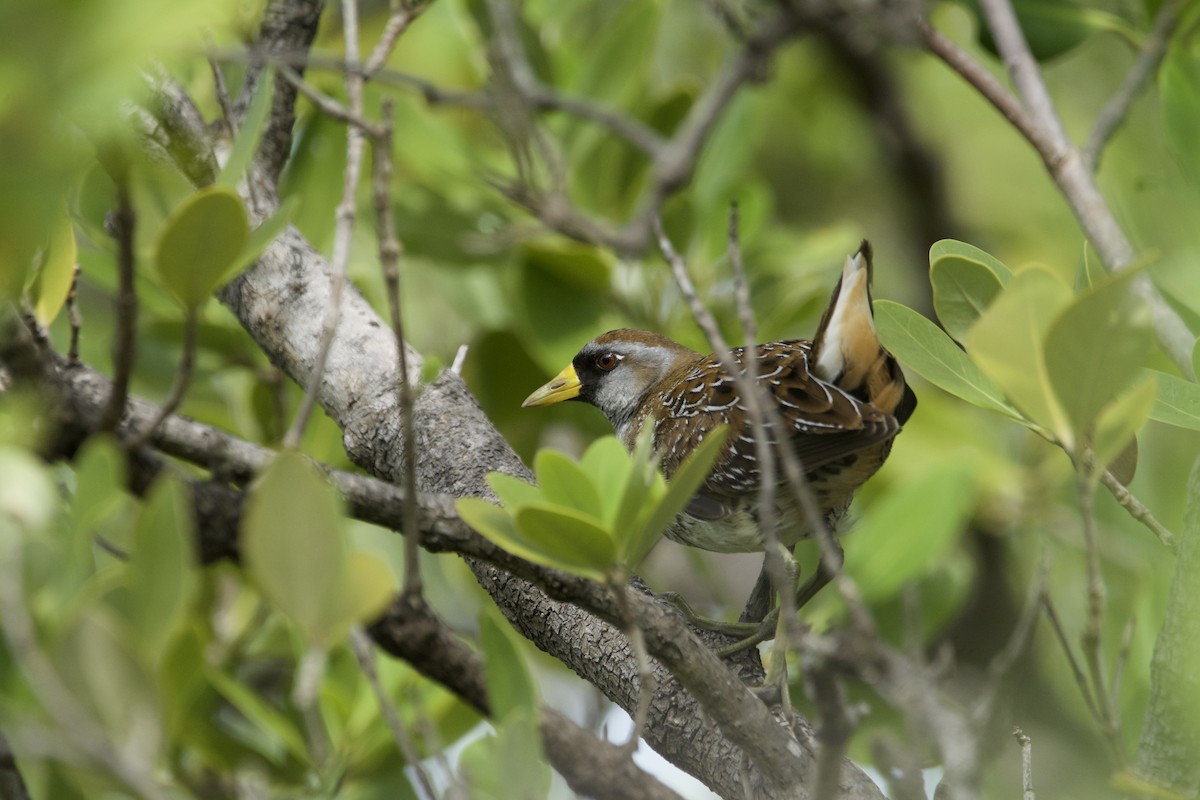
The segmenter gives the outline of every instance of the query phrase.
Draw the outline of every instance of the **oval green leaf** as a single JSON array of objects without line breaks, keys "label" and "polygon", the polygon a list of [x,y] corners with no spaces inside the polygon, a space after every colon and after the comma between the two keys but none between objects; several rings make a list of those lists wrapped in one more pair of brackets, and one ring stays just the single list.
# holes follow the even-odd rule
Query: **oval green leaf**
[{"label": "oval green leaf", "polygon": [[887,300],[879,300],[874,302],[875,322],[880,337],[887,349],[903,362],[905,368],[910,369],[934,385],[972,404],[1001,413],[1013,419],[1024,421],[1022,415],[1007,402],[1003,394],[995,385],[942,330],[917,312],[902,305]]},{"label": "oval green leaf", "polygon": [[247,501],[241,545],[245,567],[269,600],[298,624],[310,645],[322,646],[341,634],[340,625],[343,580],[347,567],[347,556],[338,497],[332,487],[305,457],[295,451],[283,451],[273,460],[252,489]]},{"label": "oval green leaf", "polygon": [[1149,415],[1151,419],[1178,427],[1193,430],[1200,430],[1200,384],[1184,380],[1173,375],[1154,370],[1143,370],[1156,378],[1157,388],[1157,398]]},{"label": "oval green leaf", "polygon": [[156,269],[165,287],[184,308],[197,309],[218,287],[223,276],[236,262],[246,242],[249,230],[244,208],[236,193],[228,187],[214,186],[199,191],[187,198],[166,220],[159,236],[155,253]]},{"label": "oval green leaf", "polygon": [[1033,421],[1052,432],[1066,445],[1073,446],[1072,429],[1054,393],[1045,362],[1044,342],[1049,328],[1058,315],[1071,301],[1070,290],[1056,275],[1042,267],[1031,266],[1015,274],[1012,282],[977,322],[967,337],[971,358],[990,379]]},{"label": "oval green leaf", "polygon": [[1200,60],[1189,48],[1173,46],[1159,69],[1158,78],[1166,140],[1172,152],[1189,177],[1194,181],[1200,179]]},{"label": "oval green leaf", "polygon": [[945,330],[955,339],[964,342],[967,331],[1000,293],[1012,275],[1006,267],[990,255],[970,245],[954,240],[941,240],[930,249],[930,276],[935,310]]},{"label": "oval green leaf", "polygon": [[576,510],[599,520],[603,515],[599,493],[589,477],[579,465],[560,452],[548,448],[538,452],[535,458],[535,470],[542,495],[548,502]]},{"label": "oval green leaf", "polygon": [[560,568],[601,581],[606,580],[608,573],[616,563],[616,546],[610,533],[599,525],[594,518],[573,510],[555,506],[532,505],[517,509],[514,519],[521,534],[548,559]]},{"label": "oval green leaf", "polygon": [[504,506],[510,510],[520,506],[541,501],[543,496],[537,486],[514,476],[499,472],[491,472],[486,476],[485,480]]},{"label": "oval green leaf", "polygon": [[1120,273],[1106,278],[1073,301],[1051,324],[1045,339],[1045,364],[1053,390],[1077,437],[1085,435],[1090,429],[1096,415],[1130,385],[1153,346],[1153,336],[1148,308],[1130,292],[1130,285],[1136,276],[1135,270],[1125,270]]},{"label": "oval green leaf", "polygon": [[53,224],[49,243],[40,267],[30,288],[31,299],[35,318],[42,325],[47,325],[54,320],[66,302],[74,279],[74,272],[77,261],[77,248],[72,220],[65,210]]},{"label": "oval green leaf", "polygon": [[193,553],[194,527],[190,497],[178,479],[168,476],[155,481],[150,491],[136,523],[132,550],[128,564],[131,625],[134,642],[152,665],[157,664],[168,641],[184,620],[198,582],[195,558]]}]

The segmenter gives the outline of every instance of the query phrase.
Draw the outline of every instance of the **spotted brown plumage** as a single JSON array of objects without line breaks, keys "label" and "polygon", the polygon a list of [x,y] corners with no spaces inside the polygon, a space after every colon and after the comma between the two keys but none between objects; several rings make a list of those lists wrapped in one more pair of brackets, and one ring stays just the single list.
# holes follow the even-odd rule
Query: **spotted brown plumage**
[{"label": "spotted brown plumage", "polygon": [[[714,355],[702,355],[660,335],[642,330],[623,329],[605,332],[584,346],[566,369],[524,401],[529,407],[576,399],[591,403],[604,412],[627,448],[632,449],[645,425],[653,425],[655,449],[668,480],[694,447],[721,424],[727,426],[726,443],[703,486],[666,536],[717,553],[761,551],[763,542],[757,519],[760,478],[753,428],[736,382]],[[894,438],[917,404],[895,359],[881,346],[875,331],[870,303],[870,248],[865,242],[856,254],[848,258],[814,340],[786,340],[757,345],[754,349],[756,379],[776,413],[768,414],[765,429],[773,447],[786,443],[801,462],[823,513],[833,518],[843,513],[854,491],[884,463]],[[808,533],[804,517],[790,490],[776,492],[780,540],[790,546]],[[731,352],[738,365],[746,363],[744,347]]]}]

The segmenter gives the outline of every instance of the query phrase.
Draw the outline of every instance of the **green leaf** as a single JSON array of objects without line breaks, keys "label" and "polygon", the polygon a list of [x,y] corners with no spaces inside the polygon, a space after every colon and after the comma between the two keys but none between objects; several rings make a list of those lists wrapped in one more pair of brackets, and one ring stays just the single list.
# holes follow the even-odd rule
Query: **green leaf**
[{"label": "green leaf", "polygon": [[536,713],[538,704],[538,692],[528,666],[521,652],[521,647],[509,624],[494,606],[485,605],[479,616],[479,640],[486,662],[486,680],[492,721],[502,723],[516,712]]},{"label": "green leaf", "polygon": [[573,509],[599,520],[602,516],[601,502],[598,492],[589,477],[579,465],[560,452],[548,449],[544,449],[537,453],[535,460],[535,470],[541,492],[546,501]]},{"label": "green leaf", "polygon": [[1011,278],[1011,273],[1006,266],[987,253],[968,244],[954,240],[941,240],[930,248],[930,276],[935,310],[946,331],[955,339],[963,342],[967,331],[1001,291]]},{"label": "green leaf", "polygon": [[1021,414],[1009,404],[1000,390],[941,329],[912,309],[890,301],[878,300],[874,302],[875,322],[880,337],[887,349],[903,362],[904,366],[911,369],[934,385],[972,404],[1001,413],[1014,419],[1022,420]]},{"label": "green leaf", "polygon": [[562,569],[601,581],[606,580],[608,572],[616,564],[616,548],[611,534],[591,516],[564,507],[545,505],[532,505],[517,509],[514,519],[520,533],[550,561]]},{"label": "green leaf", "polygon": [[169,639],[183,623],[197,586],[197,577],[193,552],[194,526],[190,497],[179,480],[168,476],[157,480],[151,488],[136,524],[128,568],[130,621],[135,642],[153,665],[157,664]]},{"label": "green leaf", "polygon": [[350,552],[330,623],[332,630],[347,631],[352,625],[371,621],[384,611],[396,590],[395,575],[389,567],[376,556],[362,552]]},{"label": "green leaf", "polygon": [[1148,369],[1143,371],[1152,375],[1156,378],[1158,392],[1156,401],[1149,415],[1151,419],[1171,425],[1192,430],[1200,430],[1200,385],[1163,372]]},{"label": "green leaf", "polygon": [[72,221],[64,209],[60,217],[53,223],[49,243],[30,290],[34,316],[41,325],[49,325],[66,303],[74,277],[74,271],[77,260],[77,248]]},{"label": "green leaf", "polygon": [[727,437],[727,426],[719,425],[687,456],[668,483],[666,491],[655,505],[642,512],[643,523],[628,530],[628,534],[619,529],[615,531],[620,542],[621,560],[629,569],[636,569],[679,513],[683,510],[707,477]]},{"label": "green leaf", "polygon": [[498,472],[491,472],[486,476],[485,480],[505,507],[511,510],[523,505],[542,501],[542,493],[537,486],[517,477]]},{"label": "green leaf", "polygon": [[54,655],[55,664],[64,681],[79,700],[86,700],[90,716],[99,720],[107,730],[114,745],[128,745],[136,742],[145,757],[154,759],[162,742],[162,720],[155,696],[154,681],[131,650],[121,628],[117,625],[104,605],[93,604],[84,608]]},{"label": "green leaf", "polygon": [[268,246],[287,228],[299,205],[299,198],[291,197],[283,200],[275,213],[250,232],[242,249],[229,267],[220,276],[216,282],[217,288],[229,282],[234,276],[254,263]]},{"label": "green leaf", "polygon": [[1045,340],[1045,363],[1053,390],[1078,438],[1089,431],[1097,413],[1131,383],[1154,344],[1148,308],[1131,294],[1129,287],[1136,274],[1134,270],[1125,270],[1105,279],[1073,301],[1051,324]]},{"label": "green leaf", "polygon": [[1148,374],[1133,388],[1121,395],[1097,414],[1092,441],[1094,476],[1099,477],[1103,470],[1110,467],[1126,450],[1148,418],[1154,405],[1157,391],[1157,383],[1154,376]]},{"label": "green leaf", "polygon": [[348,562],[338,498],[334,490],[302,454],[285,450],[277,455],[253,488],[247,501],[242,538],[242,555],[247,570],[271,602],[296,622],[311,645],[328,644],[342,635],[340,596]]},{"label": "green leaf", "polygon": [[467,497],[458,499],[455,504],[458,514],[469,526],[498,547],[512,554],[538,564],[553,566],[552,562],[534,546],[517,530],[515,522],[509,511],[479,498]]},{"label": "green leaf", "polygon": [[658,462],[653,453],[653,430],[651,426],[645,426],[640,434],[633,453],[626,457],[625,478],[619,494],[619,504],[610,529],[620,538],[628,535],[625,531],[635,528],[642,509],[655,503],[665,489],[665,480],[658,468]]},{"label": "green leaf", "polygon": [[1193,372],[1197,379],[1200,379],[1200,339],[1198,339],[1193,348],[1192,355],[1192,362]]},{"label": "green leaf", "polygon": [[846,566],[869,602],[882,602],[894,597],[904,585],[931,571],[940,557],[966,529],[966,522],[973,508],[973,477],[957,463],[946,463],[901,483],[882,495],[845,540]]},{"label": "green leaf", "polygon": [[1188,47],[1172,46],[1157,73],[1167,142],[1174,155],[1189,176],[1194,180],[1200,180],[1200,60]]},{"label": "green leaf", "polygon": [[1035,422],[1054,433],[1057,438],[1069,447],[1073,446],[1072,429],[1054,393],[1046,365],[1044,343],[1051,324],[1071,299],[1069,288],[1055,275],[1043,267],[1031,266],[1017,273],[1012,282],[975,325],[967,337],[971,358],[989,378],[993,380],[1017,406]]},{"label": "green leaf", "polygon": [[227,158],[216,180],[216,185],[228,187],[235,190],[255,154],[266,122],[275,83],[274,69],[268,66],[243,116]]},{"label": "green leaf", "polygon": [[72,528],[76,535],[87,540],[87,548],[90,553],[90,538],[92,530],[99,522],[121,508],[129,500],[124,493],[126,462],[115,439],[107,434],[90,437],[80,449],[75,460],[75,489],[72,505]]},{"label": "green leaf", "polygon": [[623,502],[623,493],[632,467],[630,456],[617,438],[611,435],[606,435],[595,440],[586,450],[579,461],[580,468],[589,476],[595,487],[602,506],[601,518],[606,526],[619,535],[621,530],[616,524]]},{"label": "green leaf", "polygon": [[165,287],[184,308],[194,309],[202,305],[219,285],[222,277],[235,263],[247,240],[248,224],[243,206],[236,193],[227,187],[214,186],[198,191],[186,199],[166,220],[159,235],[155,257],[156,269]]},{"label": "green leaf", "polygon": [[[1095,33],[1105,31],[1128,32],[1128,26],[1118,17],[1110,12],[1079,5],[1069,0],[1014,0],[1013,9],[1034,58],[1042,62],[1049,61],[1074,49]],[[981,22],[979,29],[979,41],[989,52],[998,55],[989,27],[983,20],[977,0],[966,0],[966,5],[974,11]]]},{"label": "green leaf", "polygon": [[527,712],[513,713],[495,728],[495,734],[478,739],[463,750],[460,760],[460,768],[468,783],[467,795],[474,800],[546,800],[551,786],[551,772],[542,750],[540,733],[534,716]]}]

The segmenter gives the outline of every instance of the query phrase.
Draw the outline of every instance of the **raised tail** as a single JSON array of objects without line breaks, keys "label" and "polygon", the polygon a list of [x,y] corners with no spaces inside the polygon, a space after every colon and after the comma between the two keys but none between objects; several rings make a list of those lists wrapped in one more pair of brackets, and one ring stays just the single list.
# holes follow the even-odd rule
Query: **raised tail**
[{"label": "raised tail", "polygon": [[846,258],[841,275],[833,291],[829,305],[823,315],[814,339],[813,370],[818,377],[870,403],[883,412],[894,415],[903,424],[915,409],[916,399],[895,359],[882,347],[874,324],[871,293],[872,267],[872,249],[865,239],[856,253]]}]

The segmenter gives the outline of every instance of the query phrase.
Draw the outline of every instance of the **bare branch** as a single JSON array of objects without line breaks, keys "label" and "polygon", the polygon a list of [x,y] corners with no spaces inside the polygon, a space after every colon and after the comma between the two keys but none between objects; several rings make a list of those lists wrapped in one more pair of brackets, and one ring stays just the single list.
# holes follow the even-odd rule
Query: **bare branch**
[{"label": "bare branch", "polygon": [[114,431],[123,416],[134,364],[136,323],[138,307],[134,282],[135,266],[134,233],[136,218],[129,194],[126,177],[122,176],[117,182],[117,206],[110,216],[111,232],[117,240],[118,291],[115,303],[116,331],[113,342],[114,388],[100,426],[101,431]]},{"label": "bare branch", "polygon": [[392,171],[392,102],[385,99],[381,114],[381,135],[373,141],[373,190],[380,264],[384,274],[392,330],[395,340],[398,374],[398,402],[402,420],[404,459],[403,479],[406,498],[404,508],[405,560],[404,591],[420,593],[422,584],[419,567],[419,545],[417,536],[416,495],[416,454],[414,425],[413,381],[409,371],[401,306],[399,259],[402,249],[396,234],[390,191]]},{"label": "bare branch", "polygon": [[362,77],[368,80],[383,67],[399,39],[430,5],[433,0],[403,0],[392,13],[379,40],[362,68]]},{"label": "bare branch", "polygon": [[155,417],[149,425],[124,443],[125,449],[135,449],[144,445],[154,433],[155,429],[179,407],[190,383],[193,369],[198,321],[198,309],[190,308],[185,311],[181,359],[171,391]]},{"label": "bare branch", "polygon": [[1020,745],[1022,756],[1022,778],[1023,800],[1035,800],[1032,777],[1032,743],[1030,737],[1024,733],[1021,728],[1017,727],[1012,732]]}]

